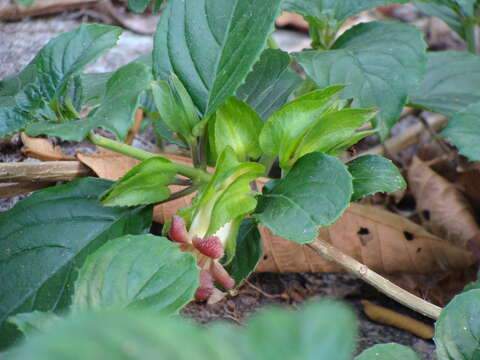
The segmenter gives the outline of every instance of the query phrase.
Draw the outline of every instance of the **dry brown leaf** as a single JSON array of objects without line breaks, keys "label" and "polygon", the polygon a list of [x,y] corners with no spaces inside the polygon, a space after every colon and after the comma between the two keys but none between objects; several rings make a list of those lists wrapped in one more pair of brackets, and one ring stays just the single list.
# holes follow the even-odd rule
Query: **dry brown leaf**
[{"label": "dry brown leaf", "polygon": [[479,233],[480,229],[473,215],[472,210],[468,202],[460,191],[451,183],[435,172],[425,163],[415,156],[408,171],[408,180],[410,188],[414,195],[423,226],[433,233],[446,239],[454,244],[465,248],[470,239]]},{"label": "dry brown leaf", "polygon": [[88,154],[77,152],[77,157],[80,161],[90,168],[101,178],[112,180],[117,180],[130,170],[133,166],[137,165],[140,161],[127,156],[111,152],[105,152],[97,154]]},{"label": "dry brown leaf", "polygon": [[55,146],[50,143],[47,139],[41,138],[32,138],[28,136],[24,133],[21,133],[21,139],[23,143],[22,152],[25,156],[34,158],[46,161],[65,160],[74,160],[75,158],[64,154],[60,146]]},{"label": "dry brown leaf", "polygon": [[[457,246],[451,244],[429,233],[420,226],[396,214],[378,208],[353,203],[339,220],[328,228],[320,230],[320,237],[345,253],[359,261],[375,272],[386,273],[406,272],[415,273],[426,273],[464,268],[472,264],[473,258],[471,253]],[[256,271],[263,272],[333,272],[342,271],[337,266],[319,257],[308,247],[289,242],[282,238],[271,234],[267,229],[261,228],[265,249],[263,261],[259,265]]]},{"label": "dry brown leaf", "polygon": [[283,12],[276,20],[276,26],[281,27],[285,27],[290,26],[297,29],[301,31],[308,32],[309,28],[308,22],[306,21],[302,15],[293,13],[285,12]]}]

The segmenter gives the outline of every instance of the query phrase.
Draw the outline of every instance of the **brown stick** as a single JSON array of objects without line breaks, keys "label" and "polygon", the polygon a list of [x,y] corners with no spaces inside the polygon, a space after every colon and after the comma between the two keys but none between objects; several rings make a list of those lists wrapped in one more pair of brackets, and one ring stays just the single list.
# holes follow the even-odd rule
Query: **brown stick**
[{"label": "brown stick", "polygon": [[415,335],[424,339],[431,339],[434,335],[434,331],[433,327],[410,317],[386,308],[375,304],[367,300],[362,300],[361,302],[364,308],[365,314],[373,321],[383,324],[396,327],[400,329],[405,330]]},{"label": "brown stick", "polygon": [[418,297],[403,289],[370,269],[365,265],[359,262],[323,240],[317,239],[315,242],[307,245],[322,257],[339,265],[344,268],[353,275],[363,280],[384,294],[405,306],[423,315],[436,320],[440,314],[441,308]]},{"label": "brown stick", "polygon": [[129,131],[126,138],[125,142],[126,144],[131,145],[136,135],[140,129],[143,119],[143,111],[140,109],[138,109],[135,114],[134,124],[133,125]]},{"label": "brown stick", "polygon": [[30,6],[26,6],[12,2],[0,3],[0,20],[18,20],[28,16],[36,16],[60,12],[73,9],[81,8],[85,6],[90,6],[99,1],[100,0],[42,0],[40,1],[36,1]]},{"label": "brown stick", "polygon": [[0,198],[7,198],[25,194],[37,190],[50,186],[53,183],[47,182],[36,182],[34,183],[0,183]]},{"label": "brown stick", "polygon": [[78,161],[54,161],[52,162],[24,163],[0,163],[0,183],[33,182],[44,182],[65,181],[69,181],[76,178],[88,176],[93,174],[91,170]]},{"label": "brown stick", "polygon": [[[376,155],[380,155],[384,154],[386,148],[390,154],[396,154],[400,152],[400,151],[416,142],[419,135],[424,130],[424,126],[420,121],[418,123],[410,127],[404,131],[397,135],[385,141],[385,143],[376,146],[366,151],[359,153],[356,157],[365,155],[369,154]],[[441,115],[433,115],[430,119],[426,120],[430,128],[436,131],[440,129],[447,121],[447,118]]]}]

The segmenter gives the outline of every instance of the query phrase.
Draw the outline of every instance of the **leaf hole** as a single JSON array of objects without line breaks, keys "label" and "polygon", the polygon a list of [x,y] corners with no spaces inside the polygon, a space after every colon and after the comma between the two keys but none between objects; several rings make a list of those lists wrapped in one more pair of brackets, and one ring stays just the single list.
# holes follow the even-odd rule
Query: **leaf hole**
[{"label": "leaf hole", "polygon": [[373,235],[370,233],[369,229],[365,227],[361,227],[358,231],[357,234],[362,245],[365,246],[369,243],[368,242],[372,240],[373,239]]},{"label": "leaf hole", "polygon": [[430,220],[430,211],[427,209],[423,210],[421,213],[423,218],[428,221]]},{"label": "leaf hole", "polygon": [[405,238],[407,241],[411,241],[414,240],[414,235],[411,233],[407,231],[404,231],[403,233]]}]

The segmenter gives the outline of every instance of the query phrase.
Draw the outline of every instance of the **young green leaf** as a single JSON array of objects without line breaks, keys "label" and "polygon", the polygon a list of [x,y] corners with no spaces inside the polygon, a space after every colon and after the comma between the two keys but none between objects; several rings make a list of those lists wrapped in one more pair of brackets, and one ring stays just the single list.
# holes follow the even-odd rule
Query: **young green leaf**
[{"label": "young green leaf", "polygon": [[304,155],[313,152],[323,152],[331,155],[335,155],[344,150],[346,144],[355,143],[365,136],[369,135],[371,132],[356,132],[357,128],[369,121],[376,115],[377,111],[370,109],[346,109],[329,113],[321,117],[304,137],[298,146],[292,159],[292,163]]},{"label": "young green leaf", "polygon": [[309,243],[316,239],[319,227],[328,226],[340,217],[349,204],[353,191],[352,178],[346,167],[337,158],[321,153],[311,153],[303,157],[295,164],[286,177],[275,184],[274,188],[265,192],[259,199],[259,203],[254,215],[260,222],[275,234],[297,243]]},{"label": "young green leaf", "polygon": [[236,285],[238,286],[253,272],[260,260],[263,253],[263,247],[260,232],[258,231],[257,224],[252,218],[245,218],[241,223],[236,240],[236,248],[235,255],[225,268],[235,281]]},{"label": "young green leaf", "polygon": [[0,214],[0,281],[2,288],[0,295],[0,347],[10,344],[18,334],[11,325],[5,325],[6,318],[17,313],[35,310],[52,311],[64,308],[69,304],[77,268],[81,266],[86,257],[110,239],[129,233],[134,234],[142,233],[151,226],[151,208],[104,208],[96,198],[113,184],[105,180],[86,178],[68,184],[39,191],[17,204],[10,210]]},{"label": "young green leaf", "polygon": [[56,121],[65,110],[65,101],[64,97],[67,87],[72,79],[82,71],[88,63],[92,62],[104,52],[115,45],[121,32],[121,28],[94,24],[86,24],[76,30],[64,33],[53,39],[41,50],[24,70],[16,76],[8,78],[0,83],[0,103],[9,106],[0,109],[0,138],[22,130],[29,124],[35,121]]},{"label": "young green leaf", "polygon": [[457,295],[447,306],[442,309],[440,316],[435,325],[435,336],[436,352],[439,360],[458,360],[456,359],[474,360],[478,359],[480,352],[480,317],[478,316],[480,311],[480,289],[475,289]]},{"label": "young green leaf", "polygon": [[453,143],[458,149],[459,153],[465,156],[472,161],[480,161],[480,150],[479,146],[480,136],[480,102],[468,106],[463,110],[451,116],[448,124],[440,134],[440,135]]},{"label": "young green leaf", "polygon": [[194,133],[195,126],[201,121],[196,113],[195,107],[188,93],[183,85],[173,73],[167,81],[163,80],[152,83],[152,92],[155,103],[162,120],[172,131],[177,133],[182,139],[192,147],[196,144],[196,136]]},{"label": "young green leaf", "polygon": [[290,102],[275,112],[264,125],[259,137],[259,144],[264,153],[271,157],[279,156],[280,166],[285,167],[289,165],[294,154],[298,146],[302,139],[309,130],[313,128],[322,115],[329,112],[333,102],[334,97],[344,88],[342,85],[337,85],[328,87],[324,89],[311,92]]},{"label": "young green leaf", "polygon": [[49,312],[33,311],[34,312],[16,314],[16,315],[9,317],[7,321],[11,324],[15,325],[23,334],[28,337],[35,334],[40,332],[44,332],[51,329],[58,324],[58,322],[62,320],[60,317],[53,313]]},{"label": "young green leaf", "polygon": [[195,258],[189,253],[181,252],[178,246],[164,237],[158,237],[148,234],[142,235],[127,235],[108,242],[87,258],[86,262],[80,270],[78,278],[75,284],[75,292],[72,302],[72,311],[97,310],[101,308],[122,308],[149,309],[166,313],[175,313],[193,299],[193,295],[199,284],[199,269],[196,264]]},{"label": "young green leaf", "polygon": [[300,76],[290,67],[291,61],[290,55],[278,49],[266,49],[262,54],[259,61],[255,65],[252,71],[248,76],[245,82],[237,91],[236,96],[249,105],[260,114],[263,120],[267,120],[276,110],[285,104],[292,93],[300,84],[302,80]]},{"label": "young green leaf", "polygon": [[353,98],[353,106],[364,107],[378,107],[380,111],[376,119],[378,129],[382,138],[386,137],[390,129],[397,120],[407,99],[407,95],[418,86],[425,70],[426,60],[425,50],[426,46],[421,32],[412,26],[406,24],[391,22],[371,22],[357,25],[346,32],[336,40],[331,49],[327,51],[304,51],[296,54],[295,57],[311,79],[321,88],[334,84],[344,84],[348,85],[341,93],[342,98]]},{"label": "young green leaf", "polygon": [[51,136],[57,136],[65,140],[80,141],[84,139],[91,130],[100,127],[109,131],[116,135],[119,139],[124,140],[133,124],[135,113],[140,104],[141,96],[150,85],[151,76],[149,68],[145,65],[137,62],[133,62],[117,70],[108,81],[105,94],[102,100],[102,104],[96,109],[84,120],[72,121],[61,123],[34,123],[28,126],[26,131],[29,135],[36,136],[41,134],[45,134]]},{"label": "young green leaf", "polygon": [[240,219],[254,210],[257,204],[250,187],[250,182],[263,175],[264,171],[264,166],[257,163],[249,162],[243,163],[239,162],[234,152],[230,147],[226,147],[223,152],[219,157],[215,171],[211,180],[199,193],[197,198],[194,203],[193,219],[189,232],[194,235],[203,238],[206,236],[214,234],[218,231],[228,234],[222,238],[232,236],[236,236],[236,232],[232,232],[229,223],[232,221]]},{"label": "young green leaf", "polygon": [[278,309],[263,312],[252,319],[248,325],[246,336],[246,347],[252,350],[249,359],[259,358],[271,360],[276,359],[314,359],[347,360],[351,359],[355,348],[355,340],[357,333],[357,326],[355,314],[349,307],[339,302],[325,301],[317,303],[311,303],[293,314]]},{"label": "young green leaf", "polygon": [[480,57],[466,52],[456,51],[428,52],[428,60],[427,69],[423,80],[417,90],[411,94],[409,103],[413,106],[450,116],[457,112],[462,110],[469,105],[476,102],[480,102],[480,89],[478,85],[480,81]]},{"label": "young green leaf", "polygon": [[476,0],[419,0],[423,2],[427,1],[434,4],[440,6],[449,7],[457,13],[464,18],[472,18],[475,16],[475,12]]},{"label": "young green leaf", "polygon": [[363,351],[359,356],[355,357],[355,360],[422,360],[422,358],[414,351],[408,347],[399,344],[393,343],[389,343],[387,344],[379,344],[369,348]]},{"label": "young green leaf", "polygon": [[352,176],[353,180],[353,189],[354,189],[351,201],[356,201],[366,196],[380,192],[393,192],[406,188],[406,183],[399,170],[390,160],[380,156],[372,155],[366,155],[357,158],[347,163],[348,169]]},{"label": "young green leaf", "polygon": [[214,121],[214,132],[213,136],[216,153],[221,154],[228,145],[233,149],[238,158],[246,161],[250,158],[257,159],[261,154],[261,150],[258,141],[258,137],[263,125],[263,123],[259,115],[251,108],[248,105],[232,96],[227,102],[218,109],[215,116],[211,121]]},{"label": "young green leaf", "polygon": [[160,157],[155,157],[144,161],[134,167],[101,196],[102,204],[106,206],[132,206],[153,204],[167,199],[170,195],[170,191],[168,185],[172,183],[176,174],[176,170],[175,166],[170,160]]},{"label": "young green leaf", "polygon": [[[170,0],[157,28],[154,47],[154,71],[158,79],[167,79],[173,71],[187,89],[195,104],[205,118],[212,114],[230,97],[234,95],[236,90],[243,82],[264,49],[268,37],[274,28],[274,22],[280,11],[281,0],[248,1],[238,0]],[[252,16],[252,14],[261,14],[261,16]]]}]

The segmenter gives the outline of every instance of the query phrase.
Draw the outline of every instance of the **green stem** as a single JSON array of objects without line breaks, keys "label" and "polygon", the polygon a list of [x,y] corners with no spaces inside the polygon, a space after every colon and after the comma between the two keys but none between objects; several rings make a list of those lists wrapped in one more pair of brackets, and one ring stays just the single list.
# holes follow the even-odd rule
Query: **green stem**
[{"label": "green stem", "polygon": [[279,49],[279,47],[275,40],[274,41],[273,35],[270,35],[267,41],[267,44],[270,49]]},{"label": "green stem", "polygon": [[268,177],[272,167],[274,163],[276,158],[275,157],[271,157],[265,154],[263,154],[259,160],[259,163],[265,166],[265,171],[264,175]]},{"label": "green stem", "polygon": [[[100,135],[90,132],[88,137],[91,142],[96,145],[113,151],[142,161],[151,158],[160,156],[134,147],[114,140],[109,139]],[[212,175],[200,169],[193,168],[189,166],[175,162],[174,163],[177,169],[177,173],[187,177],[195,181],[204,182],[209,182]]]},{"label": "green stem", "polygon": [[193,185],[186,188],[172,194],[166,199],[156,204],[161,204],[175,200],[181,198],[190,194],[194,192],[198,189],[198,185]]},{"label": "green stem", "polygon": [[468,51],[472,53],[473,54],[477,54],[477,42],[476,25],[474,21],[469,21],[469,22],[465,24],[465,32],[467,45],[468,47]]}]

